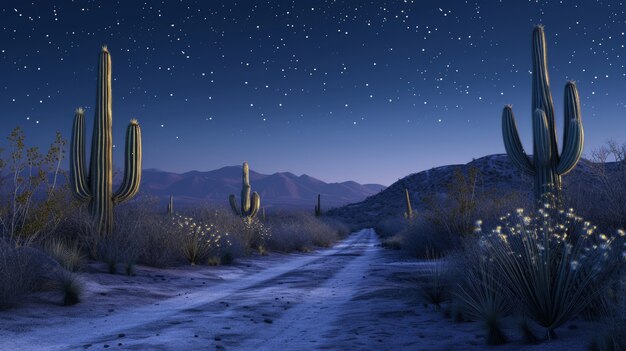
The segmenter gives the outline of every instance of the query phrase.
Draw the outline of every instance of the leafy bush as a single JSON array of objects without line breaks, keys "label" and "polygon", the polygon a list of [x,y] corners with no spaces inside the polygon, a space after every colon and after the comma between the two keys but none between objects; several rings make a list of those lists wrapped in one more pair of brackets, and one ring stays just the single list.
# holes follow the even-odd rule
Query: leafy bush
[{"label": "leafy bush", "polygon": [[606,279],[615,268],[615,261],[609,258],[617,253],[612,248],[613,238],[596,232],[596,228],[572,212],[559,210],[544,204],[533,217],[526,215],[523,209],[518,209],[515,214],[502,217],[502,225],[497,227],[490,233],[481,233],[479,242],[484,256],[493,259],[497,281],[501,281],[512,296],[519,300],[523,313],[547,330],[547,338],[555,337],[554,329],[575,317],[587,306],[601,289]]}]

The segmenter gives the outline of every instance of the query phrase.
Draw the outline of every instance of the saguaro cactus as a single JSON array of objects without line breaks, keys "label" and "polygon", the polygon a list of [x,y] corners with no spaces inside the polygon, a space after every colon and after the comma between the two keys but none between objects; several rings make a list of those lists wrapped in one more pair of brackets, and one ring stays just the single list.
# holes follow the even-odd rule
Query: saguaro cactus
[{"label": "saguaro cactus", "polygon": [[412,219],[414,215],[411,205],[410,199],[410,195],[408,189],[405,189],[406,207],[407,209],[404,215],[406,219]]},{"label": "saguaro cactus", "polygon": [[101,235],[110,234],[113,226],[113,206],[131,198],[138,192],[141,178],[141,166],[142,158],[141,135],[140,127],[135,119],[131,120],[126,132],[125,153],[125,165],[123,181],[119,189],[114,194],[112,188],[113,171],[112,156],[112,115],[111,84],[111,57],[105,45],[99,57],[95,119],[92,141],[89,175],[86,174],[85,155],[85,130],[84,111],[81,107],[76,110],[72,133],[70,155],[70,180],[74,196],[78,199],[89,203],[89,211],[97,223]]},{"label": "saguaro cactus", "polygon": [[565,175],[575,167],[582,154],[584,139],[584,134],[581,119],[579,97],[575,83],[571,81],[566,83],[564,98],[564,116],[565,120],[563,136],[564,140],[561,155],[558,151],[553,102],[550,89],[547,62],[545,37],[543,26],[539,25],[534,28],[532,36],[532,57],[533,61],[532,88],[533,160],[526,155],[521,143],[512,109],[510,105],[505,106],[502,115],[502,128],[504,143],[507,153],[515,165],[523,172],[534,177],[534,191],[536,200],[541,201],[546,193],[554,193],[558,198],[561,187],[561,176]]},{"label": "saguaro cactus", "polygon": [[229,200],[231,207],[236,215],[245,218],[249,220],[253,219],[257,214],[260,208],[260,197],[258,193],[254,192],[250,196],[251,188],[249,181],[249,167],[247,162],[243,162],[243,167],[241,201],[241,206],[239,209],[236,201],[236,197],[233,193],[229,196]]},{"label": "saguaro cactus", "polygon": [[170,195],[169,201],[167,207],[167,213],[169,217],[172,217],[174,213],[174,204],[173,195]]},{"label": "saguaro cactus", "polygon": [[322,195],[318,194],[317,199],[317,203],[315,207],[315,216],[321,216],[321,196]]}]

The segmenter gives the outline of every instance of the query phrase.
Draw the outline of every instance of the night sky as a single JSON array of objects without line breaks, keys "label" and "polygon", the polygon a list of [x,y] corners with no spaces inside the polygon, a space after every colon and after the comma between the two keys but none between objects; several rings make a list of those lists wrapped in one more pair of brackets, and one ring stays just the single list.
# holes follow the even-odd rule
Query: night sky
[{"label": "night sky", "polygon": [[520,0],[480,1],[121,1],[2,1],[0,7],[0,135],[4,139],[16,124],[25,129],[28,142],[46,147],[58,129],[69,140],[74,108],[85,106],[89,146],[96,90],[96,65],[101,45],[108,45],[113,65],[113,115],[116,168],[123,166],[124,131],[130,118],[138,118],[143,133],[144,167],[178,172],[215,169],[248,161],[254,170],[264,173],[287,171],[314,176],[325,181],[354,181],[387,185],[411,173],[452,163],[464,163],[485,155],[504,152],[501,131],[502,105],[513,104],[525,150],[532,151],[530,109],[531,95],[531,33],[534,24],[544,23],[548,44],[548,63],[560,138],[562,134],[563,89],[567,79],[578,81],[585,132],[585,156],[608,140],[625,141],[626,125],[626,12],[625,1],[524,1]]}]

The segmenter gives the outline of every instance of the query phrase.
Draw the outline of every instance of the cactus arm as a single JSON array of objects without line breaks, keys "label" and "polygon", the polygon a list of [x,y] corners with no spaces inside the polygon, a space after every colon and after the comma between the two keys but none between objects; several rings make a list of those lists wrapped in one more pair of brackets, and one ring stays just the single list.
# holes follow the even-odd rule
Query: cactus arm
[{"label": "cactus arm", "polygon": [[139,125],[136,120],[132,119],[127,129],[125,151],[125,162],[124,179],[120,188],[113,197],[114,203],[119,203],[127,200],[136,195],[139,190],[141,175],[142,154],[141,131]]},{"label": "cactus arm", "polygon": [[[551,150],[557,150],[557,139],[554,115],[554,108],[550,86],[547,62],[547,48],[545,40],[545,35],[543,26],[539,25],[534,28],[532,36],[532,55],[533,63],[532,86],[532,109],[531,113],[534,114],[537,109],[541,109],[545,112],[546,118],[548,124]],[[556,153],[554,162],[556,163]]]},{"label": "cactus arm", "polygon": [[522,145],[519,136],[513,112],[511,106],[507,105],[503,110],[502,119],[502,130],[504,143],[506,151],[513,163],[523,172],[531,176],[535,174],[535,170],[531,162],[525,153]]},{"label": "cactus arm", "polygon": [[85,135],[84,112],[83,108],[77,108],[73,124],[70,151],[70,180],[73,195],[78,199],[83,201],[87,201],[91,198],[88,181],[86,174],[85,159]]},{"label": "cactus arm", "polygon": [[534,114],[533,119],[533,127],[534,149],[533,158],[536,167],[549,167],[553,150],[551,149],[550,136],[550,132],[546,114],[543,110],[537,109]]},{"label": "cactus arm", "polygon": [[556,169],[558,174],[562,175],[566,174],[574,168],[580,159],[582,154],[584,142],[584,133],[581,119],[579,98],[576,86],[574,82],[568,82],[565,87],[564,102],[564,106],[565,110],[564,115],[565,119],[564,128],[564,134],[563,149]]},{"label": "cactus arm", "polygon": [[240,212],[237,204],[236,197],[235,195],[231,194],[229,197],[229,202],[232,209],[237,216],[241,216],[241,212]]},{"label": "cactus arm", "polygon": [[260,208],[260,198],[259,194],[255,191],[252,195],[251,204],[248,214],[249,219],[250,218],[254,218],[257,214]]}]

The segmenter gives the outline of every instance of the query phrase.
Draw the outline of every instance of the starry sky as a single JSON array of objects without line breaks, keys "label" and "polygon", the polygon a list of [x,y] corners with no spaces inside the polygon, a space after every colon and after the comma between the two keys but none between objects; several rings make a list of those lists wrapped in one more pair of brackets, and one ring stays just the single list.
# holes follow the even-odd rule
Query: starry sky
[{"label": "starry sky", "polygon": [[504,152],[500,126],[502,105],[513,104],[521,136],[527,151],[532,151],[530,109],[531,95],[531,33],[534,24],[544,23],[548,44],[548,59],[559,138],[562,134],[563,88],[569,78],[578,81],[586,137],[585,156],[608,140],[625,141],[626,121],[626,35],[626,2],[581,0],[387,1],[328,0],[324,1],[204,1],[200,0],[124,1],[3,1],[0,5],[0,133],[3,139],[17,124],[26,131],[28,143],[46,147],[58,129],[69,140],[74,108],[85,106],[89,143],[95,100],[96,65],[101,45],[108,44],[113,64],[113,120],[116,168],[123,166],[124,131],[130,118],[138,118],[143,133],[144,167],[178,172],[215,169],[248,161],[253,169],[264,174],[285,171],[313,176],[325,181],[354,181],[387,185],[411,173],[453,163],[464,163],[485,155]]}]

